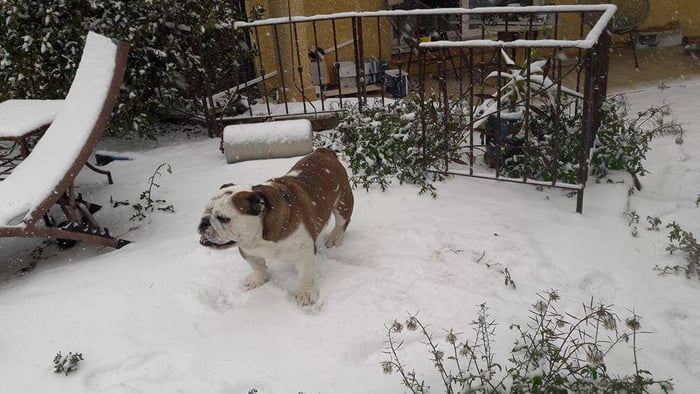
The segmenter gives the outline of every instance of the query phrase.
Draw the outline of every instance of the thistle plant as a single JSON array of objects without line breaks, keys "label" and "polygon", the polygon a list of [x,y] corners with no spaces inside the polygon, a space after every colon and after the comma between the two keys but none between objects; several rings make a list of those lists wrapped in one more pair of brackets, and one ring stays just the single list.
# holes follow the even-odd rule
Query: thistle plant
[{"label": "thistle plant", "polygon": [[147,218],[149,214],[155,210],[173,213],[174,212],[174,208],[172,204],[167,204],[167,200],[154,198],[153,193],[154,189],[160,188],[160,184],[156,183],[157,178],[162,177],[161,169],[164,168],[167,173],[172,174],[172,169],[169,163],[161,163],[156,169],[152,175],[148,179],[148,188],[141,193],[139,198],[140,202],[132,204],[132,208],[136,211],[129,220],[143,220]]},{"label": "thistle plant", "polygon": [[[439,340],[429,328],[414,315],[409,315],[405,323],[406,330],[419,332],[427,349],[427,353],[443,386],[440,391],[447,393],[484,393],[501,392],[524,393],[599,392],[645,392],[652,390],[670,391],[673,387],[670,379],[658,380],[648,371],[641,368],[638,358],[638,337],[641,332],[641,317],[634,312],[621,324],[621,319],[612,310],[612,306],[591,302],[584,304],[581,316],[559,312],[555,306],[560,297],[556,290],[540,293],[530,310],[529,322],[525,324],[512,324],[510,328],[517,331],[518,337],[506,360],[498,361],[493,350],[498,325],[490,316],[486,304],[479,305],[477,317],[471,324],[473,333],[470,339],[452,329],[445,331],[444,342]],[[396,320],[387,327],[387,360],[380,364],[385,374],[398,374],[403,385],[413,393],[426,393],[429,388],[419,373],[409,368],[401,359],[403,341],[399,338],[405,325]],[[606,356],[621,343],[630,344],[635,370],[626,375],[614,373],[606,363]]]}]

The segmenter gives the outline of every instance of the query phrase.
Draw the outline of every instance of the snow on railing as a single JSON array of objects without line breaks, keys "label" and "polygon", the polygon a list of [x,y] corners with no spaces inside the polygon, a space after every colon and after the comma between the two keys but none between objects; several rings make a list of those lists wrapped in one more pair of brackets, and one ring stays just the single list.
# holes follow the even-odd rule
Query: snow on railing
[{"label": "snow on railing", "polygon": [[289,23],[295,23],[359,17],[393,17],[427,15],[468,15],[491,14],[516,14],[539,13],[551,13],[555,12],[564,13],[597,12],[604,12],[598,23],[603,22],[603,26],[596,30],[597,24],[592,31],[598,30],[597,35],[601,33],[618,7],[612,4],[593,4],[591,5],[567,5],[545,6],[507,7],[483,7],[470,9],[462,8],[436,8],[430,9],[396,10],[365,11],[357,12],[346,12],[308,16],[277,17],[249,22],[237,21],[233,24],[235,29]]},{"label": "snow on railing", "polygon": [[466,47],[569,47],[587,49],[592,47],[598,40],[601,34],[610,22],[617,8],[614,4],[594,4],[592,5],[566,5],[544,6],[508,7],[486,7],[470,9],[462,8],[447,8],[400,10],[389,10],[358,12],[346,12],[323,15],[280,17],[248,22],[238,21],[233,24],[235,29],[290,23],[313,22],[317,21],[361,17],[394,17],[424,15],[462,15],[507,14],[563,13],[601,12],[603,13],[584,40],[517,40],[508,42],[492,40],[440,41],[421,43],[420,46],[426,48]]},{"label": "snow on railing", "polygon": [[[520,39],[512,41],[503,41],[483,39],[468,40],[462,41],[447,41],[445,40],[421,43],[418,45],[422,48],[449,48],[454,47],[459,48],[496,47],[505,48],[516,47],[521,48],[526,47],[575,48],[588,49],[593,47],[606,27],[610,22],[617,9],[616,5],[610,4],[601,5],[557,6],[533,7],[507,7],[518,9],[518,13],[524,13],[519,10],[532,9],[541,9],[545,8],[551,11],[566,12],[578,12],[603,11],[603,13],[596,23],[587,35],[585,39],[575,40],[544,39],[540,40],[534,40]],[[565,11],[560,9],[565,7]],[[533,11],[536,12],[545,12],[543,11]]]}]

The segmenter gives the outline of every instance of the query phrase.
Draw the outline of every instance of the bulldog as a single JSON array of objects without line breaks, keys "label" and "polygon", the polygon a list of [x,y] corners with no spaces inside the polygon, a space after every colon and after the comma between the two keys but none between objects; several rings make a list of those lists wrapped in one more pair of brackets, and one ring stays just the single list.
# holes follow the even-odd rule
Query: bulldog
[{"label": "bulldog", "polygon": [[300,283],[295,298],[300,306],[312,305],[318,300],[319,292],[317,281],[316,241],[333,213],[334,227],[325,238],[325,247],[339,246],[350,221],[354,202],[352,192],[345,169],[331,150],[320,148],[302,158],[283,176],[258,185],[224,184],[206,206],[198,228],[201,246],[219,249],[238,247],[240,254],[249,264],[253,271],[243,283],[248,290],[259,287],[268,281],[267,259],[274,259],[293,264],[297,271]]}]

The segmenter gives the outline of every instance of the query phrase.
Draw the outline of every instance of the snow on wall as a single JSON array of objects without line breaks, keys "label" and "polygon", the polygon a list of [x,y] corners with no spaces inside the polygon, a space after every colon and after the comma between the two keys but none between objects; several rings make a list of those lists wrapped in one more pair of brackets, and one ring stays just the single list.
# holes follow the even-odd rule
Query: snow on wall
[{"label": "snow on wall", "polygon": [[280,157],[289,157],[303,155],[311,152],[313,145],[313,135],[311,122],[306,119],[280,121],[234,125],[225,127],[223,139],[224,153],[228,163],[247,160]]},{"label": "snow on wall", "polygon": [[0,225],[12,224],[22,226],[18,221],[23,215],[27,215],[49,196],[70,168],[83,146],[87,141],[98,118],[109,90],[116,64],[117,44],[109,38],[90,32],[87,37],[83,54],[76,75],[62,107],[51,125],[35,147],[29,157],[19,164],[8,178],[0,183]]},{"label": "snow on wall", "polygon": [[8,100],[0,103],[0,138],[15,137],[19,137],[27,133],[35,130],[52,122],[58,112],[63,104],[63,100],[35,100]]}]

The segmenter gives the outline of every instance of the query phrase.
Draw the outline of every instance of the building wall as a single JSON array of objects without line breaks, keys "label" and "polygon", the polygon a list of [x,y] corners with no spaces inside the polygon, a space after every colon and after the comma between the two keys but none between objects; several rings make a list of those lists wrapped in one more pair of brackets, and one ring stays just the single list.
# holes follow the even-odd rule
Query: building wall
[{"label": "building wall", "polygon": [[[340,19],[335,22],[335,41],[334,39],[332,21],[320,21],[315,24],[316,36],[311,23],[298,23],[296,34],[289,24],[279,25],[276,34],[273,27],[268,26],[257,28],[261,51],[261,59],[256,59],[256,66],[259,72],[263,70],[267,73],[280,70],[281,59],[287,94],[297,100],[301,99],[298,67],[302,66],[302,77],[305,86],[304,93],[309,99],[314,99],[313,89],[310,81],[311,67],[317,67],[309,62],[308,53],[318,47],[328,53],[324,58],[330,75],[334,76],[335,71],[331,67],[336,60],[335,47],[337,42],[338,48],[338,61],[354,61],[354,46],[351,19]],[[340,1],[316,0],[290,0],[291,12],[292,16],[307,16],[352,11],[370,11],[383,9],[383,0],[350,0]],[[376,59],[380,57],[387,59],[390,53],[391,26],[383,19],[378,27],[376,20],[365,20],[362,29],[363,42],[362,43],[365,59]],[[249,12],[255,4],[260,4],[267,10],[265,18],[288,16],[290,12],[285,1],[273,0],[246,1]],[[279,75],[270,79],[267,85],[268,91],[280,87],[281,81]],[[276,56],[278,44],[281,54],[280,59]],[[256,41],[255,35],[251,30],[251,40]],[[297,57],[297,44],[299,53]]]},{"label": "building wall", "polygon": [[684,36],[695,37],[700,37],[700,1],[696,0],[651,0],[651,12],[649,17],[646,22],[642,25],[642,28],[649,27],[661,26],[673,21],[677,21],[680,23]]},{"label": "building wall", "polygon": [[[663,26],[674,21],[680,23],[683,35],[689,37],[700,37],[700,0],[650,0],[650,14],[640,28],[642,29]],[[573,37],[578,35],[578,17],[571,16],[562,20],[561,30],[563,35],[568,38]],[[577,4],[577,0],[555,0],[554,4]],[[615,36],[613,39],[618,40],[626,39],[626,37]]]}]

